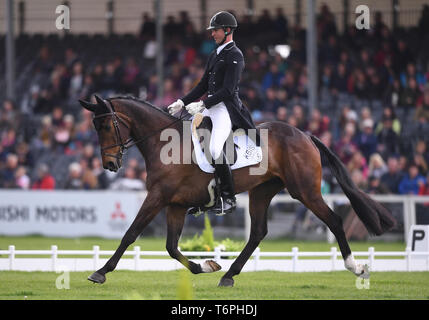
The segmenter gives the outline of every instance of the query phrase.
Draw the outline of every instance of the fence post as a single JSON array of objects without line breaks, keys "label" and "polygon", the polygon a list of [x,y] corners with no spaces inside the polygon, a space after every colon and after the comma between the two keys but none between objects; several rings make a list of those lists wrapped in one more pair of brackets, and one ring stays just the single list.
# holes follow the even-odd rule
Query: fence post
[{"label": "fence post", "polygon": [[258,264],[260,256],[260,249],[261,248],[257,247],[254,252],[254,271],[258,271]]},{"label": "fence post", "polygon": [[11,272],[14,268],[15,251],[15,247],[14,245],[10,245],[9,248],[9,269]]},{"label": "fence post", "polygon": [[407,245],[406,250],[406,270],[409,271],[410,271],[410,267],[411,251],[411,247],[408,247]]},{"label": "fence post", "polygon": [[215,247],[214,252],[215,252],[214,259],[216,263],[219,263],[221,258],[221,254],[220,256],[221,251],[220,247]]},{"label": "fence post", "polygon": [[100,247],[98,245],[94,245],[93,248],[93,264],[94,270],[96,270],[98,269],[99,259],[99,251]]},{"label": "fence post", "polygon": [[51,248],[52,253],[51,256],[52,261],[51,262],[51,267],[53,272],[57,271],[56,270],[57,264],[57,253],[58,247],[56,245],[52,245]]},{"label": "fence post", "polygon": [[368,251],[369,255],[369,267],[371,272],[373,269],[374,262],[374,258],[375,254],[374,256],[375,248],[373,247],[369,247]]},{"label": "fence post", "polygon": [[138,271],[139,267],[140,253],[140,246],[135,246],[134,249],[134,257],[135,267],[135,271]]},{"label": "fence post", "polygon": [[331,271],[335,271],[336,262],[337,258],[337,248],[335,247],[331,247]]},{"label": "fence post", "polygon": [[292,271],[295,272],[296,272],[298,257],[298,247],[293,247],[292,250],[293,255],[292,260]]}]

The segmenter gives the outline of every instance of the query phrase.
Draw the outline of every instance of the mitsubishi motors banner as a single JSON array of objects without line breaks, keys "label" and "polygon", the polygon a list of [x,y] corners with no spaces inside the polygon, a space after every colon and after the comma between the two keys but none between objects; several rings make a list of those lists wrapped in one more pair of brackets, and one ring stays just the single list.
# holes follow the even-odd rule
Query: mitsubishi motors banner
[{"label": "mitsubishi motors banner", "polygon": [[140,192],[84,191],[16,191],[0,190],[0,235],[23,235],[38,234],[46,236],[69,237],[98,236],[108,238],[121,238],[134,219],[144,200],[146,193]]}]

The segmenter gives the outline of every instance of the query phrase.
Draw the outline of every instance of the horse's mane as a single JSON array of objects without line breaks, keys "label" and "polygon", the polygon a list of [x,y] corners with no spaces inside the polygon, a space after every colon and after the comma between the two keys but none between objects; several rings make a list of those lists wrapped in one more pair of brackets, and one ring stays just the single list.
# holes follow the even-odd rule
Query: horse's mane
[{"label": "horse's mane", "polygon": [[106,99],[109,100],[119,100],[117,99],[126,100],[130,100],[138,103],[143,104],[159,112],[173,120],[177,120],[178,118],[170,114],[164,110],[156,106],[145,100],[143,100],[133,96],[115,96],[117,97],[113,97]]}]

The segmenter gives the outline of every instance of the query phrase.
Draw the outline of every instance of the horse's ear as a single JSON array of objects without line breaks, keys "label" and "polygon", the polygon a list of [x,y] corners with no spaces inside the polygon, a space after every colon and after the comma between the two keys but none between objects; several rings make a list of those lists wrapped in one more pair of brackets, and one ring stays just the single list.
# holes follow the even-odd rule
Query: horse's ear
[{"label": "horse's ear", "polygon": [[82,107],[83,107],[88,110],[92,112],[95,112],[97,105],[95,104],[93,104],[89,102],[79,99],[80,100],[78,100]]},{"label": "horse's ear", "polygon": [[95,94],[94,96],[98,105],[106,106],[105,105],[105,104],[104,100],[97,95]]}]

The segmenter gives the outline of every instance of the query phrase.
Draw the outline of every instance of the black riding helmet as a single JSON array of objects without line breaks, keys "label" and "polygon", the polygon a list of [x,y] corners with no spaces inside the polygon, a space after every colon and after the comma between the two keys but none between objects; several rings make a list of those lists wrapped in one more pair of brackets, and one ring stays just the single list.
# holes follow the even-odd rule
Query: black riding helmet
[{"label": "black riding helmet", "polygon": [[[220,11],[213,16],[210,21],[209,26],[206,30],[218,29],[222,28],[225,32],[225,36],[221,44],[219,45],[221,45],[225,42],[226,38],[226,36],[232,32],[238,26],[236,18],[230,13],[226,11]],[[229,32],[226,31],[226,28],[231,28],[231,31]]]}]

